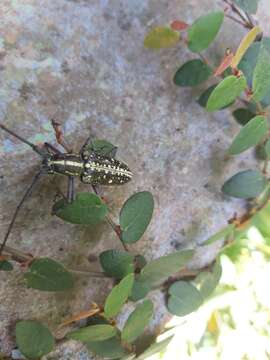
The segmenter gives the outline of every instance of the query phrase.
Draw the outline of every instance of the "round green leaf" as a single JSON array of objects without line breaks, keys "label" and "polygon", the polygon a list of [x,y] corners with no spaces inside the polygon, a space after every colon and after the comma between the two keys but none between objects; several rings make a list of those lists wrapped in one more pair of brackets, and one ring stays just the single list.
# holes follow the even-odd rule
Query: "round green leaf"
[{"label": "round green leaf", "polygon": [[214,90],[211,94],[208,100],[206,108],[209,111],[214,111],[219,110],[231,103],[244,91],[247,85],[245,77],[243,76],[238,77],[231,75],[222,80]]},{"label": "round green leaf", "polygon": [[109,142],[105,140],[97,139],[95,139],[91,141],[91,143],[85,148],[87,149],[101,155],[111,157],[115,157],[117,151],[117,147]]},{"label": "round green leaf", "polygon": [[71,339],[83,342],[84,343],[88,343],[92,341],[94,342],[97,341],[101,341],[109,339],[114,337],[117,333],[117,329],[114,327],[110,325],[105,325],[102,324],[98,325],[94,325],[83,328],[73,331],[70,332],[65,336],[69,339]]},{"label": "round green leaf", "polygon": [[175,74],[174,79],[174,83],[178,86],[183,86],[181,87],[190,86],[195,86],[200,84],[208,79],[212,73],[212,71],[210,67],[201,60],[199,59],[195,59],[187,62],[180,67]]},{"label": "round green leaf", "polygon": [[264,146],[265,153],[268,159],[269,157],[270,159],[270,140],[267,140],[267,141]]},{"label": "round green leaf", "polygon": [[270,54],[270,38],[266,37],[265,37],[260,41],[256,41],[249,47],[238,66],[239,70],[241,70],[245,76],[250,87],[252,86],[252,82],[254,71],[255,68],[257,63],[260,51],[260,50],[263,46]]},{"label": "round green leaf", "polygon": [[196,310],[201,306],[203,302],[203,298],[199,291],[194,287],[191,283],[182,281],[178,281],[173,284],[169,289],[170,296],[168,300],[168,308],[169,312],[175,315],[180,316],[184,316]]},{"label": "round green leaf", "polygon": [[63,266],[63,265],[51,259],[47,258],[39,258],[41,259],[36,259],[32,262],[28,272],[24,274],[24,278],[26,279],[28,287],[44,291],[63,291],[72,288],[74,284],[72,275]]},{"label": "round green leaf", "polygon": [[240,109],[236,109],[233,113],[233,115],[238,124],[242,125],[242,126],[247,124],[250,120],[256,116],[257,115],[253,112],[245,108],[238,108]]},{"label": "round green leaf", "polygon": [[130,295],[129,299],[135,302],[142,299],[150,292],[151,288],[151,284],[150,284],[146,282],[135,280],[134,283],[131,294]]},{"label": "round green leaf", "polygon": [[127,252],[118,250],[108,250],[103,252],[99,255],[99,257],[100,263],[103,269],[106,273],[108,275],[112,277],[114,277],[118,279],[122,278],[128,274],[134,272],[134,260],[135,256]]},{"label": "round green leaf", "polygon": [[222,268],[219,260],[217,260],[213,268],[213,272],[203,272],[196,278],[200,277],[200,281],[199,283],[200,287],[199,290],[203,298],[205,299],[211,295],[219,283],[222,273]]},{"label": "round green leaf", "polygon": [[269,93],[270,89],[270,55],[269,53],[264,46],[261,46],[256,66],[255,66],[252,83],[252,88],[253,94],[252,96],[255,101],[259,101],[263,100],[265,96]]},{"label": "round green leaf", "polygon": [[78,193],[75,200],[71,203],[67,203],[65,199],[62,199],[55,203],[53,207],[53,214],[54,214],[63,220],[75,224],[96,224],[102,221],[105,217],[107,213],[107,207],[98,196],[92,193]]},{"label": "round green leaf", "polygon": [[254,198],[258,196],[264,189],[267,183],[267,179],[259,171],[255,170],[246,170],[236,174],[228,180],[225,183],[222,188],[222,192],[225,194],[233,197],[246,199],[250,198]]},{"label": "round green leaf", "polygon": [[260,48],[260,42],[254,42],[248,49],[241,60],[238,66],[239,70],[241,70],[246,78],[249,85],[251,86],[252,83],[252,79],[254,71],[257,61]]},{"label": "round green leaf", "polygon": [[157,27],[151,30],[146,36],[144,40],[144,45],[146,48],[155,49],[167,48],[175,46],[178,42],[180,38],[180,36],[179,32],[172,30],[172,28],[163,26],[164,27]]},{"label": "round green leaf", "polygon": [[149,192],[145,191],[143,192],[139,192],[133,195],[126,201],[121,210],[120,215],[120,225],[122,232],[121,238],[124,243],[133,243],[137,241],[141,238],[150,222],[152,217],[154,206],[154,202],[152,194]]},{"label": "round green leaf", "polygon": [[207,104],[209,98],[211,94],[218,84],[215,84],[211,86],[204,91],[200,96],[197,101],[201,107],[205,108]]},{"label": "round green leaf", "polygon": [[4,261],[0,261],[0,271],[11,271],[13,270],[13,266],[9,261],[3,260]]},{"label": "round green leaf", "polygon": [[199,17],[188,29],[188,46],[190,50],[197,53],[202,51],[209,47],[209,45],[213,42],[216,37],[223,22],[224,14],[221,10],[217,12],[212,12],[206,15]]},{"label": "round green leaf", "polygon": [[266,118],[264,116],[258,115],[248,122],[240,131],[236,137],[233,141],[228,151],[229,155],[235,155],[240,153],[252,147],[257,145],[264,137],[268,131],[268,126]]},{"label": "round green leaf", "polygon": [[152,286],[158,285],[159,284],[178,271],[193,257],[194,251],[192,250],[185,250],[181,251],[178,251],[168,255],[159,258],[148,263],[142,270],[137,280],[141,282],[144,282]]},{"label": "round green leaf", "polygon": [[234,3],[240,8],[250,14],[255,14],[257,12],[259,0],[233,0]]},{"label": "round green leaf", "polygon": [[141,335],[153,316],[153,303],[149,300],[145,300],[145,301],[138,305],[135,309],[130,315],[127,320],[122,331],[122,335],[121,336],[122,340],[131,343],[139,336]]},{"label": "round green leaf", "polygon": [[123,306],[127,300],[131,292],[133,286],[134,280],[134,274],[129,274],[120,281],[111,291],[106,300],[104,308],[104,313],[107,318],[110,318],[116,316],[121,310]]},{"label": "round green leaf", "polygon": [[126,350],[122,347],[120,340],[116,337],[114,337],[103,341],[89,342],[86,343],[87,349],[96,355],[108,359],[117,359],[127,354]]},{"label": "round green leaf", "polygon": [[171,336],[161,341],[153,344],[138,357],[137,360],[145,360],[152,356],[153,355],[161,352],[166,349],[171,340],[172,340],[173,336]]},{"label": "round green leaf", "polygon": [[29,359],[39,359],[44,355],[52,351],[54,347],[55,343],[54,339],[49,329],[39,322],[30,320],[21,321],[16,324],[16,342],[19,349],[23,355]]},{"label": "round green leaf", "polygon": [[[207,103],[210,96],[214,90],[218,85],[219,84],[215,84],[211,86],[203,92],[197,101],[198,101],[199,105],[203,107],[204,109],[207,105]],[[234,101],[221,108],[222,111],[224,109],[231,106],[234,102]]]}]

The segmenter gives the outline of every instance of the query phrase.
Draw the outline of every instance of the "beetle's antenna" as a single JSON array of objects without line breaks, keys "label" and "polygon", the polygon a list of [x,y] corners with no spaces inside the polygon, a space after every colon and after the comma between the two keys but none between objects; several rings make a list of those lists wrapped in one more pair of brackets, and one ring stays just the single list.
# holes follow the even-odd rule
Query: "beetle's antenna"
[{"label": "beetle's antenna", "polygon": [[23,142],[29,146],[37,153],[41,156],[43,156],[43,152],[42,151],[39,147],[34,144],[23,138],[19,135],[15,133],[11,130],[9,129],[1,123],[0,124],[0,128],[7,132],[18,139]]},{"label": "beetle's antenna", "polygon": [[24,202],[31,193],[32,190],[34,186],[38,180],[41,174],[42,174],[42,170],[35,175],[35,176],[31,184],[27,189],[24,195],[21,200],[17,206],[12,218],[12,219],[9,225],[2,244],[1,243],[0,250],[0,255],[2,254],[2,250],[3,251],[8,239],[13,226],[18,214],[20,209],[22,206]]}]

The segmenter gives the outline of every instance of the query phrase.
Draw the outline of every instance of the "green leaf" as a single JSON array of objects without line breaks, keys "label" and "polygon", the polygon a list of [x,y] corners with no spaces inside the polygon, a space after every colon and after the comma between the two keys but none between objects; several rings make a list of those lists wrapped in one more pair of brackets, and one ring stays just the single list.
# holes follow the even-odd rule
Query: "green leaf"
[{"label": "green leaf", "polygon": [[102,325],[94,325],[83,328],[73,331],[70,332],[65,336],[69,339],[71,339],[79,341],[86,343],[98,341],[103,341],[114,337],[117,333],[117,332],[116,328],[110,325],[106,325],[100,324]]},{"label": "green leaf", "polygon": [[266,50],[264,46],[261,46],[256,66],[254,70],[252,85],[253,94],[252,96],[255,101],[259,101],[263,100],[265,96],[269,93],[270,89],[270,55],[268,51]]},{"label": "green leaf", "polygon": [[233,102],[245,89],[247,85],[246,80],[243,76],[238,77],[231,75],[222,80],[214,90],[211,94],[208,100],[206,107],[208,111],[214,111],[222,109],[225,106]]},{"label": "green leaf", "polygon": [[209,245],[217,241],[225,238],[231,234],[233,233],[235,226],[234,224],[229,224],[221,230],[206,240],[203,244],[204,245]]},{"label": "green leaf", "polygon": [[270,54],[270,38],[266,37],[265,37],[260,41],[254,42],[249,48],[243,57],[241,61],[238,66],[239,70],[241,70],[244,74],[250,87],[252,86],[252,82],[254,70],[256,66],[261,47],[264,47]]},{"label": "green leaf", "polygon": [[13,270],[13,266],[9,261],[3,260],[1,261],[0,262],[0,271],[11,271]]},{"label": "green leaf", "polygon": [[149,300],[145,300],[145,301],[138,305],[135,309],[129,316],[123,328],[121,337],[123,341],[130,343],[135,342],[133,341],[142,334],[145,328],[149,323],[153,315],[153,303]]},{"label": "green leaf", "polygon": [[267,179],[259,171],[255,170],[247,170],[239,172],[226,181],[222,188],[222,192],[225,194],[233,197],[246,199],[250,198],[254,198],[258,196],[264,189],[267,183]]},{"label": "green leaf", "polygon": [[16,342],[19,349],[23,355],[29,359],[38,359],[52,351],[54,347],[55,343],[54,339],[49,329],[42,324],[37,321],[29,320],[24,320],[26,321],[21,321],[16,324]]},{"label": "green leaf", "polygon": [[247,124],[250,120],[256,116],[257,115],[253,112],[245,108],[238,108],[240,109],[236,109],[233,113],[233,115],[238,124],[242,125],[242,126]]},{"label": "green leaf", "polygon": [[270,158],[270,140],[267,140],[264,146],[265,153],[268,159]]},{"label": "green leaf", "polygon": [[[197,101],[201,107],[202,106],[204,109],[207,105],[207,103],[210,96],[214,90],[218,85],[219,84],[215,84],[211,86],[203,92]],[[222,110],[226,108],[231,106],[234,102],[234,101],[221,108],[221,110]]]},{"label": "green leaf", "polygon": [[183,267],[185,266],[188,261],[193,257],[194,251],[192,250],[181,250],[183,251],[178,251],[168,255],[159,258],[148,263],[142,270],[137,280],[149,284],[153,286],[160,284],[170,276],[179,271]]},{"label": "green leaf", "polygon": [[31,288],[40,290],[45,291],[62,291],[70,289],[74,286],[73,279],[72,275],[63,267],[63,265],[51,259],[47,258],[40,258],[36,259],[32,262],[28,272],[24,274],[24,276],[27,282],[27,286]]},{"label": "green leaf", "polygon": [[207,80],[210,76],[211,76],[212,72],[211,68],[201,60],[199,59],[195,59],[187,62],[180,67],[175,74],[174,79],[174,83],[178,86],[183,86],[181,87],[190,86],[195,86],[200,84]]},{"label": "green leaf", "polygon": [[133,286],[134,280],[134,274],[129,274],[120,281],[111,291],[107,298],[105,303],[104,310],[105,317],[110,318],[116,316],[121,310],[123,306],[127,300],[131,292]]},{"label": "green leaf", "polygon": [[122,208],[120,214],[120,225],[122,232],[121,238],[124,243],[133,243],[137,241],[141,238],[150,222],[152,217],[154,206],[154,202],[152,194],[149,192],[145,191],[136,193],[129,198],[125,203]]},{"label": "green leaf", "polygon": [[254,42],[249,48],[243,57],[241,61],[238,66],[238,69],[242,71],[247,80],[247,81],[250,86],[251,87],[254,70],[257,62],[260,46],[260,42]]},{"label": "green leaf", "polygon": [[114,157],[116,156],[117,148],[116,146],[105,140],[99,139],[95,139],[91,141],[91,143],[85,148],[87,149],[101,155],[110,157]]},{"label": "green leaf", "polygon": [[159,353],[166,349],[168,345],[171,341],[173,337],[174,336],[171,336],[159,342],[153,344],[138,357],[137,360],[145,360],[151,356],[155,354]]},{"label": "green leaf", "polygon": [[150,292],[151,288],[151,284],[147,283],[148,282],[138,281],[137,278],[134,282],[134,283],[131,294],[129,298],[133,301],[137,301],[142,299]]},{"label": "green leaf", "polygon": [[172,47],[176,45],[180,39],[180,35],[179,32],[173,30],[169,27],[162,26],[164,27],[157,27],[151,30],[146,36],[144,40],[144,45],[146,48],[155,49],[168,48]]},{"label": "green leaf", "polygon": [[200,288],[199,290],[203,298],[205,299],[211,295],[219,283],[222,273],[222,267],[221,267],[219,259],[218,259],[215,264],[212,272],[204,272],[204,276],[201,282],[200,283]]},{"label": "green leaf", "polygon": [[63,220],[75,224],[96,224],[102,221],[105,217],[107,213],[107,207],[98,196],[92,193],[78,193],[75,200],[71,203],[67,203],[65,199],[62,199],[56,202],[53,207],[53,214],[54,214]]},{"label": "green leaf", "polygon": [[211,94],[218,84],[215,84],[211,86],[204,91],[200,96],[197,101],[201,107],[205,108],[207,104],[209,98]]},{"label": "green leaf", "polygon": [[132,360],[136,358],[136,354],[132,354],[134,353],[130,354],[120,359],[121,360]]},{"label": "green leaf", "polygon": [[179,316],[184,316],[196,310],[201,306],[203,302],[203,298],[201,294],[191,283],[182,281],[178,281],[173,284],[169,289],[170,296],[168,300],[168,304],[167,306],[170,313]]},{"label": "green leaf", "polygon": [[209,45],[213,42],[217,35],[223,22],[224,14],[221,10],[216,12],[212,12],[206,15],[199,17],[188,29],[188,46],[190,50],[197,53],[202,51],[209,47]]},{"label": "green leaf", "polygon": [[258,115],[251,120],[244,126],[242,128],[238,134],[233,141],[227,152],[231,155],[235,155],[241,153],[246,150],[256,145],[264,138],[268,131],[268,126],[266,118],[264,116]]},{"label": "green leaf", "polygon": [[103,341],[87,342],[86,345],[89,351],[90,351],[96,355],[108,359],[117,359],[127,354],[126,350],[122,347],[120,340],[116,337],[114,337]]},{"label": "green leaf", "polygon": [[100,263],[102,267],[106,274],[117,279],[121,279],[122,278],[128,274],[134,272],[134,262],[135,256],[127,252],[118,250],[108,250],[103,252],[99,255],[99,257]]},{"label": "green leaf", "polygon": [[259,0],[233,0],[234,3],[240,8],[250,14],[255,14],[257,11]]},{"label": "green leaf", "polygon": [[224,255],[225,255],[230,258],[230,260],[234,263],[240,263],[240,259],[243,255],[243,248],[247,248],[247,244],[248,240],[245,236],[245,238],[240,238],[236,240],[238,241],[234,241],[228,245],[225,246],[222,250],[221,254]]}]

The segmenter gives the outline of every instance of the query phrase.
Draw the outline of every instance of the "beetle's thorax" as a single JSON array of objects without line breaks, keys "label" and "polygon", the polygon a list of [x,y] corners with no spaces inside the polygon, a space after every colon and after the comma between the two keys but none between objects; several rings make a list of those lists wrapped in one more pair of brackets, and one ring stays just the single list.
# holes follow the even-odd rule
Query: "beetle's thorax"
[{"label": "beetle's thorax", "polygon": [[45,162],[43,163],[45,168],[49,174],[61,174],[69,176],[80,176],[83,172],[84,167],[84,163],[80,155],[72,154],[54,154],[56,155],[52,155],[43,161]]}]

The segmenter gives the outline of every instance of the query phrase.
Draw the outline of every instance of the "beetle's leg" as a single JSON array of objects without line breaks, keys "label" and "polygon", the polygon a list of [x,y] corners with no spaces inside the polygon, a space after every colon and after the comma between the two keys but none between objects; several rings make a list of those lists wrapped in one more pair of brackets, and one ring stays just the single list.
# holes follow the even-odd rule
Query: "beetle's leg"
[{"label": "beetle's leg", "polygon": [[[88,146],[91,147],[92,143],[92,141],[91,136],[89,136],[84,143],[79,152],[80,155],[83,155],[84,152]],[[89,153],[91,152],[89,149]]]},{"label": "beetle's leg", "polygon": [[68,178],[68,182],[67,199],[68,203],[72,203],[74,200],[75,195],[74,182],[74,178],[73,176],[69,176]]},{"label": "beetle's leg", "polygon": [[63,153],[55,147],[49,143],[45,142],[44,145],[44,146],[49,152],[50,150],[54,152],[52,153],[61,154]]},{"label": "beetle's leg", "polygon": [[43,156],[42,150],[39,147],[25,139],[11,130],[7,128],[4,124],[0,123],[0,128],[7,132],[14,137],[18,139],[22,142],[28,145],[37,153],[42,156]]},{"label": "beetle's leg", "polygon": [[55,132],[55,136],[58,143],[59,144],[69,153],[72,153],[72,148],[70,148],[68,144],[66,142],[64,138],[64,135],[61,129],[61,125],[58,123],[53,119],[52,118],[51,123],[53,128]]},{"label": "beetle's leg", "polygon": [[100,187],[99,189],[98,185],[91,185],[93,190],[96,195],[100,196],[101,191],[100,193]]},{"label": "beetle's leg", "polygon": [[24,202],[30,195],[34,186],[40,177],[42,173],[42,171],[39,171],[35,176],[31,184],[27,189],[24,195],[21,200],[17,206],[12,218],[12,219],[9,225],[2,244],[1,243],[0,250],[0,256],[4,249],[13,226],[18,214],[20,209],[22,206]]}]

